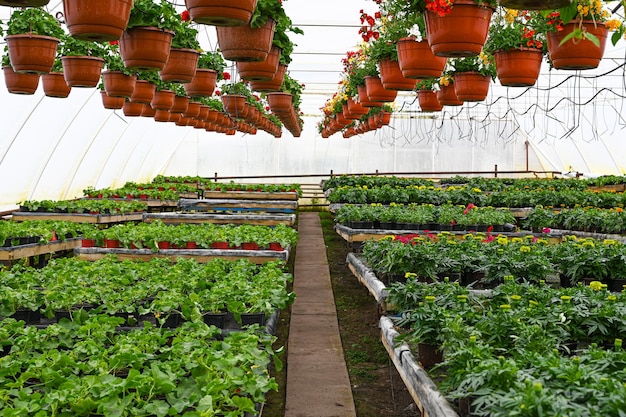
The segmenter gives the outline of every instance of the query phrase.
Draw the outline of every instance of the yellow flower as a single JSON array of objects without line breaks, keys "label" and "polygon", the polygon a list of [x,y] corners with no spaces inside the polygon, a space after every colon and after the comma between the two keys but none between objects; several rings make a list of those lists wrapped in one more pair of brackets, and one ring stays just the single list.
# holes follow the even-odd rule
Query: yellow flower
[{"label": "yellow flower", "polygon": [[597,291],[602,289],[602,283],[599,281],[592,281],[591,283],[590,281],[589,287],[594,290]]},{"label": "yellow flower", "polygon": [[501,306],[500,304],[500,309],[504,311],[512,310],[511,309],[511,305],[509,304],[502,304]]},{"label": "yellow flower", "polygon": [[563,295],[559,298],[565,303],[569,303],[571,299],[571,297],[566,295]]},{"label": "yellow flower", "polygon": [[525,253],[527,253],[531,251],[531,248],[528,246],[524,245],[520,247],[520,252]]},{"label": "yellow flower", "polygon": [[435,296],[427,296],[426,295],[425,300],[427,303],[431,303],[435,301]]},{"label": "yellow flower", "polygon": [[416,273],[408,272],[406,273],[405,274],[405,278],[409,279],[407,278],[417,277],[417,274]]},{"label": "yellow flower", "polygon": [[510,240],[514,243],[523,243],[523,239],[519,237],[514,237]]},{"label": "yellow flower", "polygon": [[519,295],[515,294],[510,297],[512,301],[517,301],[521,300],[521,296]]},{"label": "yellow flower", "polygon": [[504,237],[501,237],[497,238],[496,242],[501,245],[507,245],[508,243],[508,238]]}]

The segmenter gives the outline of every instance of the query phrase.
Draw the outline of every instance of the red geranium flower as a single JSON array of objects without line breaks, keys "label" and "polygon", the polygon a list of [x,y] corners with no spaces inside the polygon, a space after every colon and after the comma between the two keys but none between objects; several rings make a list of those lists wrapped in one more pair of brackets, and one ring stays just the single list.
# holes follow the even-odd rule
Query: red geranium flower
[{"label": "red geranium flower", "polygon": [[223,72],[223,74],[222,75],[225,80],[230,80],[231,78],[231,76],[229,72]]},{"label": "red geranium flower", "polygon": [[181,19],[186,22],[187,22],[191,20],[190,14],[189,14],[188,10],[184,10],[181,14]]}]

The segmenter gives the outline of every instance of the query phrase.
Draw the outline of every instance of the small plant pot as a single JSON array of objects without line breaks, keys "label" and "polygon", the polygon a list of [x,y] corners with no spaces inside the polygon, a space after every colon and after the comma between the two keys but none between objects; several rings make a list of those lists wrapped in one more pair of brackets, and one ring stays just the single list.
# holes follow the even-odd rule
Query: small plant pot
[{"label": "small plant pot", "polygon": [[120,241],[117,239],[105,239],[104,242],[105,248],[120,248]]},{"label": "small plant pot", "polygon": [[214,242],[210,245],[211,249],[229,249],[229,246],[230,248],[229,242]]},{"label": "small plant pot", "polygon": [[95,245],[95,240],[93,239],[82,239],[81,246],[84,247],[94,247]]},{"label": "small plant pot", "polygon": [[208,325],[212,325],[222,329],[224,328],[227,313],[223,312],[211,312],[203,314],[203,322]]},{"label": "small plant pot", "polygon": [[259,250],[259,246],[257,243],[253,242],[243,242],[241,245],[242,250]]},{"label": "small plant pot", "polygon": [[158,241],[157,244],[159,249],[171,249],[171,243],[168,241]]},{"label": "small plant pot", "polygon": [[284,249],[280,243],[276,242],[273,242],[269,243],[269,250],[276,251],[283,251]]},{"label": "small plant pot", "polygon": [[266,314],[264,313],[242,313],[241,316],[241,322],[242,326],[252,325],[255,324],[264,325],[266,320]]}]

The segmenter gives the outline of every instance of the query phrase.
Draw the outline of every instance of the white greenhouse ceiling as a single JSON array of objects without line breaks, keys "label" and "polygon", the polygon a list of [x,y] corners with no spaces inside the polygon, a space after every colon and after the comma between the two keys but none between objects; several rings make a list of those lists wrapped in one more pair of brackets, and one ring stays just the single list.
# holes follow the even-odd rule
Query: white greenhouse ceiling
[{"label": "white greenhouse ceiling", "polygon": [[[492,171],[497,164],[499,170],[571,171],[590,176],[605,174],[626,174],[626,155],[625,78],[626,40],[622,39],[614,48],[609,42],[600,68],[582,71],[550,70],[545,62],[538,83],[531,88],[505,87],[492,83],[487,101],[448,108],[439,113],[420,113],[415,93],[401,92],[395,102],[391,126],[347,139],[339,133],[323,140],[316,127],[322,118],[321,108],[337,89],[342,69],[341,59],[359,44],[360,9],[372,14],[379,8],[373,1],[285,0],[284,6],[293,23],[306,33],[290,36],[297,45],[288,70],[291,76],[306,85],[301,109],[304,113],[304,129],[301,137],[293,137],[286,130],[279,139],[264,133],[228,136],[141,117],[129,119],[120,111],[104,110],[97,88],[74,88],[67,99],[44,97],[41,85],[33,96],[10,95],[4,87],[4,75],[0,78],[0,208],[9,208],[26,199],[61,199],[79,197],[85,187],[117,187],[128,181],[148,181],[158,174],[215,176],[291,175],[371,172]],[[204,49],[215,50],[217,46],[214,26],[198,25],[199,39]],[[51,0],[46,9],[54,14],[63,11],[62,0]],[[0,6],[0,20],[6,22],[13,9]],[[184,11],[184,1],[174,3],[179,11]],[[302,182],[317,182],[316,177]]]}]

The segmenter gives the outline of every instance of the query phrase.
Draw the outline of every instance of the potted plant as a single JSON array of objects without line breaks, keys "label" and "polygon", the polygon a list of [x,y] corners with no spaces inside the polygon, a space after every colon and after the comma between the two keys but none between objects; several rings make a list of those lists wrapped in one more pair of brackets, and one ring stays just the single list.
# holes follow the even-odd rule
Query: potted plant
[{"label": "potted plant", "polygon": [[204,51],[200,53],[195,73],[191,81],[183,85],[187,94],[192,97],[203,96],[211,96],[215,90],[217,82],[224,79],[225,75],[229,78],[230,74],[226,75],[224,71],[226,67],[226,63],[220,51]]},{"label": "potted plant", "polygon": [[64,77],[63,66],[61,59],[57,57],[50,73],[40,75],[42,81],[44,94],[49,97],[62,98],[68,97],[71,91],[71,86],[68,85]]},{"label": "potted plant", "polygon": [[22,73],[35,73],[40,74],[50,72],[54,63],[58,45],[64,32],[59,23],[51,14],[40,8],[29,8],[20,10],[14,10],[8,21],[5,39],[7,43],[11,65],[14,71]]},{"label": "potted plant", "polygon": [[181,15],[177,15],[176,21],[178,25],[174,28],[175,33],[172,41],[170,53],[167,61],[163,69],[159,71],[160,76],[163,81],[184,83],[190,82],[195,74],[200,52],[200,45],[197,39],[198,32],[191,24],[188,11],[184,11]]},{"label": "potted plant", "polygon": [[439,79],[438,83],[439,87],[439,91],[437,91],[437,98],[440,103],[445,106],[459,106],[463,104],[463,101],[459,100],[456,94],[454,86],[454,77],[449,73],[447,74],[443,74]]},{"label": "potted plant", "polygon": [[173,5],[164,0],[155,1],[151,0],[134,0],[127,27],[120,39],[120,50],[126,68],[141,70],[162,70],[169,56],[172,41],[179,17]]},{"label": "potted plant", "polygon": [[23,8],[28,7],[34,8],[44,6],[48,4],[50,0],[0,0],[0,6],[16,7],[15,8],[19,7]]},{"label": "potted plant", "polygon": [[102,69],[105,61],[103,57],[108,53],[105,47],[96,42],[84,41],[65,34],[62,39],[60,54],[63,67],[63,71],[65,79],[68,85],[74,87],[96,87],[100,79]]},{"label": "potted plant", "polygon": [[191,17],[195,22],[215,26],[240,26],[249,24],[251,18],[257,4],[257,0],[185,0],[185,5],[189,12]]},{"label": "potted plant", "polygon": [[104,56],[105,62],[105,70],[102,74],[103,87],[109,97],[120,98],[129,98],[132,94],[135,88],[135,84],[138,76],[132,71],[126,68],[122,59],[119,49],[119,41],[113,41],[104,45],[108,51]]},{"label": "potted plant", "polygon": [[222,85],[221,90],[221,98],[225,111],[235,118],[241,118],[245,117],[248,111],[248,105],[249,99],[252,95],[251,92],[246,83],[241,81]]},{"label": "potted plant", "polygon": [[433,112],[442,110],[443,106],[439,101],[437,97],[438,79],[432,78],[427,78],[417,82],[415,89],[416,89],[421,110],[424,112]]},{"label": "potted plant", "polygon": [[454,79],[454,88],[458,99],[464,101],[481,101],[485,99],[488,93],[491,81],[494,80],[497,75],[493,56],[482,52],[479,56],[460,57],[448,60],[448,65],[451,69]]},{"label": "potted plant", "polygon": [[64,19],[69,32],[73,37],[84,40],[99,41],[109,41],[118,40],[122,35],[129,21],[133,0],[101,0],[86,7],[84,2],[80,0],[63,0]]},{"label": "potted plant", "polygon": [[8,53],[2,55],[2,68],[5,80],[5,84],[9,93],[14,94],[20,94],[31,95],[35,93],[39,84],[40,74],[38,73],[19,73],[14,71],[11,65]]},{"label": "potted plant", "polygon": [[532,25],[540,19],[539,12],[533,11],[521,11],[506,9],[506,11],[498,14],[491,24],[488,37],[483,50],[494,56],[498,78],[503,86],[533,86],[538,78],[544,54],[548,51],[545,33],[535,30]]},{"label": "potted plant", "polygon": [[161,83],[161,81],[157,71],[137,71],[137,80],[132,94],[130,98],[130,102],[139,103],[150,104],[155,94],[157,84]]}]

